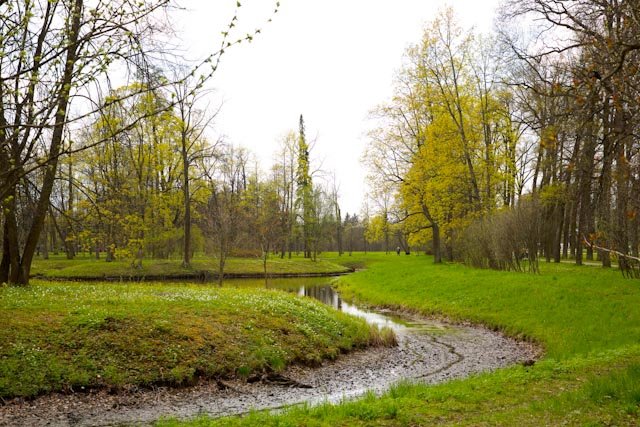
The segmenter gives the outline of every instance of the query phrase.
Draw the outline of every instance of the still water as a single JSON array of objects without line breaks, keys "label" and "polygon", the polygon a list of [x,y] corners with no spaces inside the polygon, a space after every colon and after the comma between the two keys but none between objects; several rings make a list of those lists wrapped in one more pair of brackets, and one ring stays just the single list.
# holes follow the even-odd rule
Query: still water
[{"label": "still water", "polygon": [[263,280],[255,280],[235,279],[224,282],[223,287],[248,287],[274,289],[294,293],[300,296],[313,298],[340,311],[365,319],[368,323],[382,327],[388,327],[398,332],[410,329],[414,332],[423,332],[431,334],[437,334],[452,331],[448,327],[440,323],[424,320],[418,321],[406,318],[401,318],[388,313],[384,314],[362,308],[344,301],[337,290],[331,286],[333,278],[289,278],[271,279],[266,286]]}]

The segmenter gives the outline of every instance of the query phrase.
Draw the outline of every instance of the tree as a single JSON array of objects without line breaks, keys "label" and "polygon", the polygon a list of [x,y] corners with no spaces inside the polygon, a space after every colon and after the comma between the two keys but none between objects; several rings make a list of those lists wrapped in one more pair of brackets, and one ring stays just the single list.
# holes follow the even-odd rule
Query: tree
[{"label": "tree", "polygon": [[[488,215],[466,229],[461,240],[462,253],[475,265],[519,270],[518,247],[526,247],[531,270],[536,271],[538,256],[557,262],[571,256],[578,265],[585,259],[593,260],[596,253],[604,267],[611,267],[612,255],[617,256],[624,273],[624,264],[634,258],[626,254],[639,252],[638,222],[637,217],[639,184],[637,120],[640,115],[637,62],[640,57],[638,10],[635,2],[520,0],[503,9],[503,21],[514,21],[519,28],[525,23],[518,18],[527,17],[533,32],[532,41],[522,40],[520,32],[503,28],[501,39],[511,53],[509,74],[505,75],[514,102],[509,104],[518,114],[524,142],[516,156],[516,185],[520,199],[507,210]],[[529,194],[522,194],[526,180]]]},{"label": "tree", "polygon": [[77,161],[79,167],[78,188],[82,191],[87,203],[86,208],[94,218],[90,218],[91,227],[84,227],[96,241],[101,241],[107,252],[107,261],[111,261],[117,253],[123,257],[138,258],[146,251],[157,257],[168,257],[178,239],[177,224],[182,214],[179,188],[180,156],[175,147],[179,141],[180,119],[172,111],[164,109],[162,113],[150,114],[123,132],[119,126],[131,115],[145,116],[149,112],[155,112],[168,102],[158,91],[136,94],[139,83],[115,90],[112,96],[119,101],[112,102],[102,110],[102,116],[92,125],[92,131],[84,136],[84,143],[90,145],[95,141],[103,140],[107,141],[83,152]]},{"label": "tree", "polygon": [[[90,76],[80,71],[85,67],[90,69],[107,59],[98,52],[92,51],[89,41],[96,41],[96,34],[108,33],[107,26],[114,25],[113,21],[107,20],[101,25],[96,19],[92,19],[93,29],[85,33],[81,33],[87,22],[83,20],[83,0],[75,0],[68,2],[57,2],[14,4],[2,5],[3,53],[1,58],[0,97],[0,168],[3,172],[0,184],[0,199],[3,203],[5,219],[3,249],[3,258],[0,264],[0,282],[27,284],[29,278],[30,268],[48,208],[62,145],[68,106],[73,95],[72,88],[76,82]],[[49,140],[42,186],[28,234],[23,245],[19,243],[17,212],[17,186],[28,170],[32,169],[38,142],[45,139]],[[51,76],[55,79],[52,83],[41,78],[42,74]],[[113,49],[118,53],[126,46],[116,45]],[[145,10],[141,15],[135,17],[141,19],[151,11]],[[132,11],[125,7],[127,18],[131,18]]]},{"label": "tree", "polygon": [[218,257],[218,278],[220,286],[224,278],[224,271],[227,257],[234,245],[238,244],[241,232],[241,225],[248,222],[249,218],[246,211],[243,207],[243,196],[248,187],[247,172],[248,152],[242,148],[238,149],[230,145],[221,144],[217,156],[208,159],[209,165],[206,172],[210,194],[202,215],[205,229],[205,233],[214,246],[214,252]]},{"label": "tree", "polygon": [[[637,163],[637,140],[635,131],[639,112],[637,63],[639,56],[637,8],[634,2],[592,1],[575,2],[538,0],[520,0],[503,12],[508,18],[533,17],[533,22],[545,23],[538,27],[536,37],[545,42],[536,44],[536,48],[526,47],[506,31],[502,36],[531,78],[515,80],[527,98],[536,100],[535,105],[556,107],[534,115],[529,120],[531,128],[539,130],[538,153],[534,177],[534,188],[546,204],[544,208],[553,221],[546,221],[543,246],[549,260],[551,255],[559,262],[561,252],[566,258],[570,246],[577,264],[582,263],[584,248],[588,258],[593,258],[593,248],[607,247],[623,253],[638,253],[637,192],[634,198],[638,172],[632,165]],[[609,251],[598,250],[603,266],[611,266]],[[586,236],[598,241],[602,245],[582,245]],[[550,203],[550,194],[559,195]],[[555,37],[560,31],[563,37]]]},{"label": "tree", "polygon": [[[387,233],[386,228],[388,227],[386,219],[383,215],[374,215],[368,222],[365,228],[364,234],[366,241],[370,244],[374,244],[380,242],[384,242]],[[388,253],[388,249],[384,252]]]},{"label": "tree", "polygon": [[333,206],[335,223],[335,236],[338,254],[339,256],[343,256],[343,226],[338,194],[339,191],[335,176],[333,174],[332,186],[330,195],[331,201],[331,205]]},{"label": "tree", "polygon": [[244,202],[245,204],[245,210],[251,210],[254,212],[252,216],[253,221],[251,234],[260,249],[265,285],[268,286],[268,260],[272,249],[276,247],[278,239],[281,235],[278,225],[281,223],[281,212],[278,208],[281,204],[277,188],[277,183],[272,181],[260,182],[257,173],[251,180]]},{"label": "tree", "polygon": [[398,78],[394,95],[390,103],[377,109],[376,115],[384,120],[381,126],[370,134],[372,139],[367,158],[373,174],[378,176],[378,187],[382,184],[393,186],[396,202],[404,213],[399,220],[405,223],[402,228],[411,242],[422,243],[427,236],[431,238],[435,263],[441,262],[444,248],[449,259],[453,258],[454,234],[469,224],[473,218],[488,214],[499,206],[512,203],[516,139],[509,109],[509,97],[503,95],[504,89],[494,82],[496,70],[491,61],[492,53],[487,42],[462,29],[457,25],[452,11],[448,8],[426,27],[421,42],[407,50],[406,63]]},{"label": "tree", "polygon": [[[82,119],[90,116],[104,107],[104,103],[95,101],[97,89],[109,82],[108,75],[116,65],[122,70],[133,69],[146,77],[153,61],[149,53],[159,46],[154,43],[164,24],[158,12],[170,5],[169,0],[115,1],[98,0],[90,3],[83,0],[30,1],[0,2],[0,71],[0,197],[4,219],[0,281],[27,285],[32,261],[42,232],[58,170],[60,156],[65,154],[65,133]],[[198,75],[200,85],[212,77],[219,64],[220,55],[232,45],[252,39],[255,34],[249,34],[235,41],[230,40],[231,29],[236,26],[237,13],[223,34],[221,48],[190,70],[189,74]],[[24,218],[19,215],[21,191],[32,183],[42,169],[30,217]],[[123,131],[140,117],[131,117],[122,127]],[[162,58],[166,52],[154,51],[154,58]],[[141,86],[143,92],[152,91],[152,86]],[[166,87],[170,82],[160,80],[158,84]],[[82,150],[88,147],[78,147],[73,150]]]},{"label": "tree", "polygon": [[315,209],[313,197],[313,185],[310,170],[309,146],[306,139],[304,120],[302,115],[300,115],[299,123],[298,146],[297,154],[298,154],[296,174],[296,206],[301,223],[304,257],[307,258],[312,258],[313,232],[315,225]]},{"label": "tree", "polygon": [[283,236],[281,240],[280,257],[284,258],[287,253],[290,259],[292,255],[296,217],[296,172],[297,150],[298,138],[295,132],[289,131],[282,140],[277,162],[273,168],[273,180],[277,183],[278,199],[280,204],[281,220],[280,228]]},{"label": "tree", "polygon": [[179,119],[178,128],[180,139],[179,144],[182,163],[182,191],[184,208],[183,241],[183,260],[182,264],[184,268],[189,268],[191,264],[192,240],[192,216],[191,212],[192,198],[191,181],[192,167],[195,163],[213,155],[214,146],[209,146],[203,139],[203,134],[215,118],[220,109],[209,115],[205,111],[196,109],[196,104],[211,91],[199,90],[199,86],[188,79],[174,85],[173,92],[177,101],[176,108]]}]

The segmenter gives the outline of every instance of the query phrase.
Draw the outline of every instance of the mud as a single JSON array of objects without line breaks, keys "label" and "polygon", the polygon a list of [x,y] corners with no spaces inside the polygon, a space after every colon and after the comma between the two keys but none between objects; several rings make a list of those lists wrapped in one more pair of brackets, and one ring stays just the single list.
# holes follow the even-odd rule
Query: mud
[{"label": "mud", "polygon": [[467,326],[456,326],[428,320],[413,318],[397,323],[386,317],[369,313],[375,318],[371,322],[391,326],[398,336],[399,345],[394,348],[379,348],[351,353],[317,368],[291,367],[279,375],[251,379],[256,381],[244,381],[206,382],[186,389],[162,388],[109,395],[105,392],[65,395],[53,394],[30,401],[16,401],[0,406],[0,425],[67,426],[145,425],[164,417],[190,418],[202,414],[209,414],[213,417],[245,413],[251,410],[280,408],[299,403],[317,404],[326,401],[335,402],[359,396],[368,391],[382,393],[399,380],[409,380],[435,383],[495,369],[517,363],[530,363],[538,355],[538,349],[530,344],[518,342],[483,328]]}]

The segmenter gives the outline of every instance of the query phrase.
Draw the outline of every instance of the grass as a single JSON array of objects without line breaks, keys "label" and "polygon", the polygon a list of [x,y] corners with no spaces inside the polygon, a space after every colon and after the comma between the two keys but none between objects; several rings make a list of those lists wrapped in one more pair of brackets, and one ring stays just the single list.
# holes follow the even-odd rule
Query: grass
[{"label": "grass", "polygon": [[98,388],[117,389],[149,386],[159,384],[188,385],[200,378],[222,378],[247,376],[255,372],[277,371],[292,363],[314,365],[351,349],[378,343],[385,338],[362,320],[353,318],[312,300],[270,290],[238,288],[231,289],[189,284],[136,284],[43,282],[34,280],[31,286],[24,288],[0,287],[0,398],[31,397],[54,391],[78,391]]},{"label": "grass", "polygon": [[516,366],[434,386],[401,384],[381,397],[368,396],[357,401],[314,407],[295,407],[281,414],[255,413],[245,417],[235,417],[212,420],[204,417],[188,422],[169,420],[158,423],[163,426],[226,426],[249,425],[274,426],[301,425],[310,426],[351,425],[523,425],[640,425],[640,282],[622,278],[618,271],[589,266],[578,267],[566,264],[543,264],[539,275],[477,270],[454,264],[434,265],[429,257],[374,254],[331,258],[329,262],[366,263],[366,270],[339,279],[339,288],[344,296],[370,305],[409,309],[427,315],[443,316],[455,320],[468,320],[501,330],[510,335],[537,342],[545,348],[545,356],[532,367]]},{"label": "grass", "polygon": [[618,353],[603,355],[597,360],[579,358],[569,362],[540,362],[536,368],[514,367],[434,386],[420,386],[404,383],[397,385],[380,398],[370,394],[359,400],[335,405],[326,404],[316,407],[299,406],[290,408],[284,413],[276,416],[263,412],[256,412],[244,417],[230,417],[213,420],[204,416],[188,422],[164,420],[156,424],[163,427],[187,426],[336,426],[407,426],[428,425],[483,426],[598,425],[637,425],[639,410],[640,374],[638,362],[633,356]]},{"label": "grass", "polygon": [[[200,278],[206,275],[215,276],[218,270],[218,259],[198,254],[192,261],[191,268],[182,268],[181,259],[160,260],[156,259],[145,259],[142,263],[142,268],[132,268],[129,260],[118,260],[107,263],[104,258],[97,260],[93,257],[81,255],[72,260],[68,260],[64,255],[52,255],[46,260],[38,258],[34,261],[31,274],[41,278],[74,279],[136,278],[150,277],[155,278],[187,277]],[[295,256],[290,259],[286,258],[273,257],[268,260],[268,274],[275,275],[325,274],[346,272],[350,268],[324,260],[314,261],[299,256]],[[258,258],[238,258],[232,257],[226,260],[225,274],[234,275],[239,274],[261,276],[263,272],[262,260]]]},{"label": "grass", "polygon": [[456,264],[433,265],[427,257],[378,257],[373,258],[366,270],[339,280],[339,288],[344,297],[378,306],[406,307],[427,315],[442,315],[454,320],[468,320],[501,330],[511,336],[535,341],[543,345],[549,358],[561,359],[619,347],[640,342],[640,282],[623,278],[619,271],[586,266],[578,267],[566,264],[541,264],[542,274],[536,275],[474,269]]}]

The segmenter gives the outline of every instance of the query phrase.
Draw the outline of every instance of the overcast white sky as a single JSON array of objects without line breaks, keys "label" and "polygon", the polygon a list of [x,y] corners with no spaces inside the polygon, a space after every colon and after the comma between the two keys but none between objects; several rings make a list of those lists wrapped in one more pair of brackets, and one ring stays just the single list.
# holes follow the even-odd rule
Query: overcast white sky
[{"label": "overcast white sky", "polygon": [[[360,161],[367,140],[366,131],[374,125],[367,117],[370,109],[390,98],[394,73],[400,66],[403,53],[407,46],[420,40],[424,24],[433,19],[441,8],[448,4],[452,6],[465,26],[474,25],[479,31],[491,31],[497,0],[282,0],[280,10],[252,43],[230,49],[223,57],[220,69],[210,85],[217,90],[211,99],[212,105],[224,101],[214,132],[226,135],[228,141],[246,147],[256,154],[263,169],[269,168],[283,135],[290,130],[297,130],[299,114],[304,114],[308,137],[317,140],[311,155],[317,166],[322,162],[322,169],[337,175],[343,212],[359,212],[366,192],[366,173]],[[184,32],[183,38],[190,57],[194,58],[217,47],[221,30],[232,15],[235,1],[184,0],[183,5],[189,10],[181,15],[178,25]],[[251,31],[269,18],[275,4],[273,0],[242,0],[238,26],[241,35]]]}]

